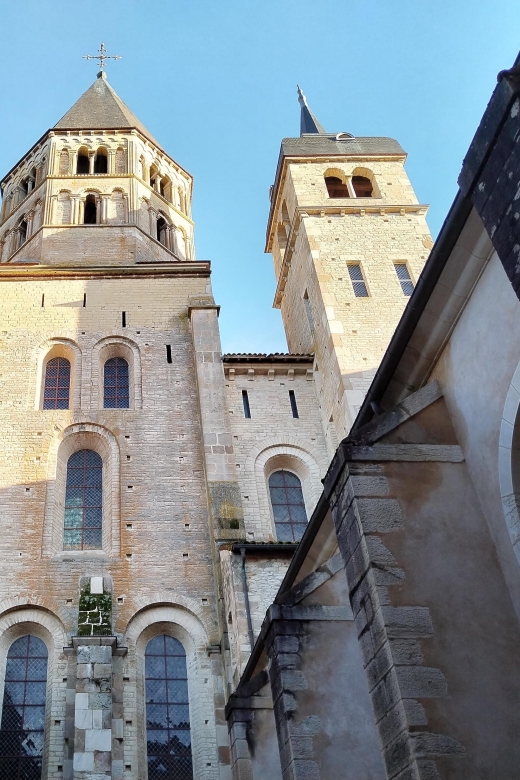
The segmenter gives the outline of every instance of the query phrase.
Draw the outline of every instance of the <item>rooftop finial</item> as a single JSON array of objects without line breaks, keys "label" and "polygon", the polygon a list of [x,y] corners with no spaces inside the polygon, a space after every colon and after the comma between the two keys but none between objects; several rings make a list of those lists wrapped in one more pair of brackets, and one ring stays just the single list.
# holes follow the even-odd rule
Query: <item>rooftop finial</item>
[{"label": "rooftop finial", "polygon": [[300,135],[309,134],[318,134],[326,132],[316,117],[310,109],[308,105],[307,100],[300,86],[297,84],[298,98],[301,108],[300,131]]},{"label": "rooftop finial", "polygon": [[99,60],[100,71],[98,74],[98,78],[107,78],[104,72],[105,62],[106,60],[111,59],[117,60],[123,58],[118,55],[107,55],[105,46],[103,41],[97,55],[85,55],[82,57],[88,60],[95,59]]},{"label": "rooftop finial", "polygon": [[298,85],[297,84],[298,96],[298,100],[301,106],[307,106],[307,100],[300,86]]}]

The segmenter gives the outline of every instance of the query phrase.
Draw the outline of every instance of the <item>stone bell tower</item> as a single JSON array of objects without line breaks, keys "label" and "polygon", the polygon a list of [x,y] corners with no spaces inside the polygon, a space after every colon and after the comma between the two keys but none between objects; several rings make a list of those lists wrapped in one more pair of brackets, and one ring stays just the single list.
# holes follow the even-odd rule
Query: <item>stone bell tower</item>
[{"label": "stone bell tower", "polygon": [[357,138],[345,132],[327,134],[309,108],[305,97],[299,88],[301,111],[301,137],[283,139],[274,185],[271,190],[266,250],[273,255],[277,284],[274,307],[280,307],[290,352],[315,353],[315,376],[323,422],[328,434],[329,455],[349,430],[423,266],[432,243],[425,219],[427,207],[419,204],[404,168],[406,154],[398,143],[391,138],[369,137]]},{"label": "stone bell tower", "polygon": [[[169,157],[149,132],[121,100],[107,81],[105,72],[101,70],[96,81],[60,120],[2,180],[3,205],[1,219],[0,260],[12,263],[35,261],[51,265],[70,261],[85,263],[147,262],[194,259],[193,226],[191,219],[191,176]],[[90,225],[104,226],[102,230],[92,231]]]},{"label": "stone bell tower", "polygon": [[[192,177],[168,154],[113,90],[102,71],[92,86],[3,178],[0,240],[0,775],[48,780],[134,780],[157,777],[215,780],[229,777],[229,751],[224,716],[220,615],[214,564],[215,552],[212,523],[220,505],[225,504],[227,527],[216,528],[222,538],[244,536],[240,509],[230,505],[230,493],[239,501],[218,341],[217,309],[211,294],[209,261],[195,261],[191,212]],[[33,710],[24,708],[24,686],[31,692]],[[31,679],[24,670],[33,665],[39,676]],[[204,447],[210,417],[212,440]]]}]

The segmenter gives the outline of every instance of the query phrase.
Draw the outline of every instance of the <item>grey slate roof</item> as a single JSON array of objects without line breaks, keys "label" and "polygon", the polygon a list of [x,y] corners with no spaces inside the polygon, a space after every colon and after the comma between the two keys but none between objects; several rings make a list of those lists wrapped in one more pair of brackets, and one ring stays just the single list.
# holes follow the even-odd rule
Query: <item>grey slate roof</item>
[{"label": "grey slate roof", "polygon": [[318,156],[341,155],[406,154],[401,146],[396,140],[386,137],[355,137],[336,140],[336,134],[319,134],[315,133],[297,138],[283,138],[281,148],[280,157],[289,156]]},{"label": "grey slate roof", "polygon": [[98,76],[97,80],[89,88],[57,123],[53,129],[79,130],[84,129],[101,130],[106,129],[121,130],[135,128],[156,145],[160,147],[160,145],[140,121],[120,98],[104,77]]}]

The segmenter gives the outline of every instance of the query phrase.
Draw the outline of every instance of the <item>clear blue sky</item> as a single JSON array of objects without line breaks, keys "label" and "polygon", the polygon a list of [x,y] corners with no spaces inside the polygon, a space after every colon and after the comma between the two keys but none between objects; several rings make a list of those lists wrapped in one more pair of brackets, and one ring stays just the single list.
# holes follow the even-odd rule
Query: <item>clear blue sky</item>
[{"label": "clear blue sky", "polygon": [[387,135],[398,139],[408,154],[407,170],[421,202],[430,204],[429,225],[435,237],[454,197],[460,164],[496,82],[496,72],[511,65],[520,47],[520,0],[245,0],[91,0],[82,6],[61,0],[2,0],[0,10],[2,35],[0,171],[2,175],[54,124],[96,78],[96,64],[82,59],[82,54],[95,54],[101,42],[124,59],[108,66],[109,82],[170,154],[195,176],[194,212],[198,258],[212,260],[214,294],[222,309],[220,319],[224,351],[284,351],[286,346],[279,312],[272,309],[275,280],[270,256],[263,254],[269,186],[273,182],[281,138],[300,134],[296,82],[301,84],[316,115],[328,131],[347,131],[357,135]]}]

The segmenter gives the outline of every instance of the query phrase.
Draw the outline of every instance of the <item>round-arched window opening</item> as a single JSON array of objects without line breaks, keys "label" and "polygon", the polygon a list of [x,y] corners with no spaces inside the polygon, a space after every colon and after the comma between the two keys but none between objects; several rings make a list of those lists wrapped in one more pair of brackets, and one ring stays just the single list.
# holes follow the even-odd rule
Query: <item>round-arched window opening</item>
[{"label": "round-arched window opening", "polygon": [[100,149],[97,153],[94,164],[94,173],[106,174],[108,170],[108,165],[107,154],[104,149]]},{"label": "round-arched window opening", "polygon": [[161,217],[157,221],[157,239],[161,244],[166,245],[166,241],[167,225],[166,221]]},{"label": "round-arched window opening", "polygon": [[341,179],[335,176],[326,176],[325,179],[325,183],[327,188],[328,194],[330,198],[346,198],[350,197],[347,185],[341,181]]},{"label": "round-arched window opening", "polygon": [[79,154],[77,158],[77,175],[89,175],[89,159],[87,155],[83,154]]},{"label": "round-arched window opening", "polygon": [[19,244],[20,246],[26,242],[27,238],[27,224],[25,220],[22,220],[22,221],[19,226],[18,230],[19,236]]},{"label": "round-arched window opening", "polygon": [[85,202],[84,215],[84,224],[97,224],[97,211],[96,200],[94,195],[87,195]]},{"label": "round-arched window opening", "polygon": [[356,197],[373,197],[373,186],[371,180],[364,176],[352,176],[352,185],[355,191]]}]

